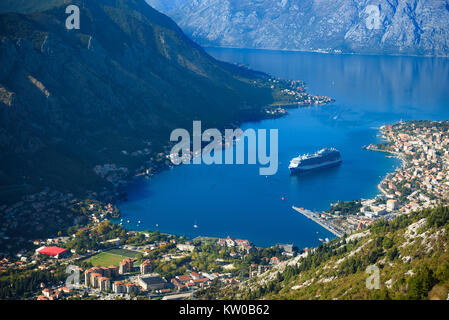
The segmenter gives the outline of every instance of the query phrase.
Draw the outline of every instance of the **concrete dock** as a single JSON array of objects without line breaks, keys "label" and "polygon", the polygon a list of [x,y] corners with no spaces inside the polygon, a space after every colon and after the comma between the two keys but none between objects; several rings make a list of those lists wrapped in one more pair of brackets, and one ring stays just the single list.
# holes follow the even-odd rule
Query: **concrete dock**
[{"label": "concrete dock", "polygon": [[294,206],[292,206],[293,209],[298,212],[310,219],[324,228],[330,232],[338,237],[342,237],[343,233],[342,232],[337,230],[327,222],[320,218],[319,213],[316,213],[306,209],[302,209]]}]

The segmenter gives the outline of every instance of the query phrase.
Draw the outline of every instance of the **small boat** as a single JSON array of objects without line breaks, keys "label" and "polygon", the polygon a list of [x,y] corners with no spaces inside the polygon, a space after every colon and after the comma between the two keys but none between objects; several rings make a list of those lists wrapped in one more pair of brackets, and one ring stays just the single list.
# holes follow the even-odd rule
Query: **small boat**
[{"label": "small boat", "polygon": [[320,242],[324,242],[324,240],[320,238],[318,239]]},{"label": "small boat", "polygon": [[196,224],[192,227],[197,228],[198,228],[198,225]]}]

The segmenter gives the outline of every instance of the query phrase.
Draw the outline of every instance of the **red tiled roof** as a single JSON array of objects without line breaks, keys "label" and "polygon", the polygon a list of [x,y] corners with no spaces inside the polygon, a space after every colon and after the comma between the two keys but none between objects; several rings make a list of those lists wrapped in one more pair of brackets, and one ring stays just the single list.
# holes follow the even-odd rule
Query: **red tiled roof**
[{"label": "red tiled roof", "polygon": [[67,251],[67,249],[56,247],[45,247],[38,250],[37,251],[38,253],[47,255],[54,256],[62,253]]},{"label": "red tiled roof", "polygon": [[129,258],[125,258],[127,259],[122,260],[121,265],[124,265],[133,263],[133,260]]},{"label": "red tiled roof", "polygon": [[192,281],[195,283],[199,283],[209,281],[209,279],[207,278],[202,278],[200,279],[196,279]]},{"label": "red tiled roof", "polygon": [[178,279],[182,281],[187,281],[191,279],[192,278],[188,275],[182,275],[178,276]]}]

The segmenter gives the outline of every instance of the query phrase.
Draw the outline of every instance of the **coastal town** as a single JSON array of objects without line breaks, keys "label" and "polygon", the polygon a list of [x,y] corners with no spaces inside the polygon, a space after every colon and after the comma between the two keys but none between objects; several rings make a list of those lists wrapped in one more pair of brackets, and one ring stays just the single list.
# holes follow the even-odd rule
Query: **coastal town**
[{"label": "coastal town", "polygon": [[[77,299],[99,299],[104,300],[127,299],[184,299],[193,297],[196,291],[209,286],[228,286],[268,270],[272,267],[295,255],[297,249],[290,245],[277,245],[271,248],[260,248],[255,246],[248,240],[229,238],[200,237],[190,240],[183,237],[161,233],[157,231],[128,231],[119,224],[110,222],[108,216],[114,212],[114,207],[110,204],[103,206],[99,201],[88,201],[74,206],[84,213],[89,222],[83,227],[74,226],[68,228],[67,232],[54,238],[34,239],[30,248],[21,250],[13,256],[4,255],[0,261],[0,295],[2,299],[11,298],[46,300]],[[17,286],[19,279],[20,275],[28,276],[28,282],[24,285]],[[71,281],[72,272],[76,277]]]},{"label": "coastal town", "polygon": [[386,153],[398,158],[402,161],[402,165],[383,179],[378,186],[380,194],[373,199],[366,199],[344,202],[340,201],[331,205],[331,209],[324,212],[312,212],[307,209],[292,207],[297,211],[320,224],[338,237],[344,234],[348,234],[374,224],[377,219],[392,219],[397,216],[424,208],[433,208],[448,200],[449,192],[449,183],[447,179],[449,159],[449,121],[411,121],[382,126],[380,130],[385,142],[377,145],[371,144],[363,148],[367,150]]},{"label": "coastal town", "polygon": [[276,102],[271,106],[275,109],[280,107],[289,108],[299,107],[306,106],[323,105],[328,104],[334,102],[334,100],[327,96],[320,96],[311,94],[306,92],[306,85],[304,81],[298,80],[285,81],[285,80],[271,78],[269,81],[271,89],[276,89],[278,92]]}]

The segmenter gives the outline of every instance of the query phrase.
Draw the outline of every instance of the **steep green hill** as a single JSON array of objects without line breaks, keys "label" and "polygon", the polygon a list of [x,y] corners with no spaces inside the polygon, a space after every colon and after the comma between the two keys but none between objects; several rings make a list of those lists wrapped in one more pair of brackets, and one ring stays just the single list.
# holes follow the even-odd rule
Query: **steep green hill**
[{"label": "steep green hill", "polygon": [[[265,273],[242,284],[237,290],[233,287],[225,289],[217,295],[224,298],[275,299],[447,299],[449,291],[449,207],[439,207],[401,216],[391,221],[380,221],[367,230],[322,245],[305,257],[295,257]],[[367,278],[373,273],[366,273],[367,266],[375,266],[379,268],[379,289],[368,289],[366,284]]]},{"label": "steep green hill", "polygon": [[0,13],[11,12],[26,13],[43,11],[51,9],[60,6],[69,1],[65,0],[2,0],[0,3]]},{"label": "steep green hill", "polygon": [[[222,127],[239,120],[261,118],[263,108],[274,100],[265,74],[251,71],[215,60],[188,38],[183,33],[172,20],[148,6],[144,0],[93,1],[70,1],[81,7],[81,29],[68,31],[65,27],[65,5],[44,12],[27,14],[5,13],[0,16],[0,198],[5,190],[17,190],[23,182],[34,187],[45,185],[68,191],[94,190],[108,184],[93,173],[93,167],[98,164],[112,163],[133,170],[149,157],[129,156],[133,152],[150,148],[152,156],[168,143],[171,130],[178,127],[191,128],[193,120],[202,120],[204,127]],[[38,1],[41,6],[53,6],[55,0]]]}]

